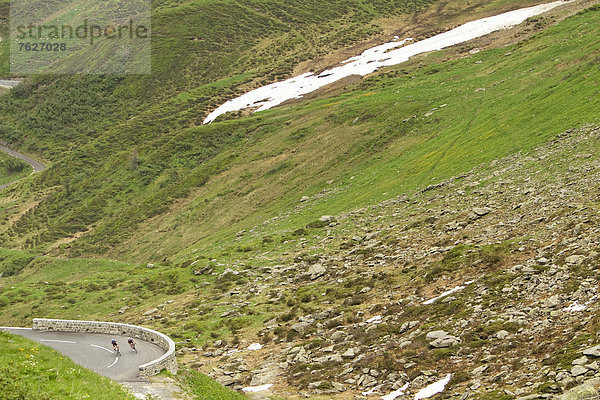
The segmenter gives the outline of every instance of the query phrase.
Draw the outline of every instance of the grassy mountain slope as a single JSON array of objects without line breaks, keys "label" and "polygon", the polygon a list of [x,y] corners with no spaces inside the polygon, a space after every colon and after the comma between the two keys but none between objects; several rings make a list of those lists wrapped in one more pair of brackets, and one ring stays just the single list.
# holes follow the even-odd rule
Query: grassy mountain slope
[{"label": "grassy mountain slope", "polygon": [[[74,76],[61,78],[39,77],[32,79],[0,100],[3,111],[0,123],[1,137],[11,143],[55,162],[50,171],[32,180],[32,185],[13,192],[22,199],[23,207],[4,215],[12,222],[6,224],[3,238],[4,246],[28,248],[45,251],[78,237],[70,251],[72,255],[111,253],[137,261],[147,261],[124,250],[123,242],[135,234],[139,223],[165,212],[178,199],[187,198],[219,172],[229,169],[232,161],[225,158],[225,150],[232,154],[236,146],[245,146],[251,137],[259,137],[280,128],[281,122],[253,118],[205,127],[197,127],[207,111],[229,96],[250,87],[288,75],[298,63],[370,36],[381,28],[364,31],[365,23],[414,9],[413,2],[401,7],[394,2],[373,3],[341,2],[338,8],[305,2],[283,13],[284,6],[260,2],[250,10],[238,3],[226,8],[226,16],[214,13],[216,2],[177,5],[155,4],[154,31],[156,35],[153,63],[154,73],[148,77],[98,77]],[[247,13],[261,14],[244,25],[244,34],[236,34],[236,25],[227,21],[243,18]],[[230,223],[231,219],[208,220],[201,230],[207,231],[213,226]],[[458,1],[448,17],[458,18],[462,3]],[[289,132],[304,128],[287,120]],[[10,191],[4,195],[5,204],[12,204]],[[506,2],[497,2],[497,9],[507,8]],[[364,136],[351,139],[359,146]],[[486,3],[487,13],[493,13],[493,7]],[[199,36],[187,37],[198,28]],[[212,63],[216,65],[198,65],[193,62]],[[290,35],[304,38],[295,42]],[[260,200],[264,205],[270,202],[269,198]],[[257,211],[254,205],[246,214]],[[283,75],[271,76],[273,70]],[[171,254],[180,248],[166,250]]]},{"label": "grassy mountain slope", "polygon": [[[357,0],[340,0],[335,3],[307,2],[297,5],[279,1],[260,2],[212,1],[183,2],[165,1],[153,3],[153,34],[152,75],[144,77],[134,76],[121,78],[89,77],[39,78],[17,90],[12,102],[2,104],[3,108],[15,105],[17,109],[2,116],[16,125],[16,133],[12,136],[5,134],[7,140],[25,146],[35,143],[41,154],[51,157],[77,139],[76,145],[94,137],[95,132],[88,132],[88,125],[104,131],[111,125],[125,122],[134,114],[144,130],[127,139],[136,144],[141,137],[146,141],[170,131],[198,123],[203,113],[237,91],[245,90],[238,85],[256,85],[288,75],[294,66],[300,62],[356,42],[377,33],[378,27],[370,24],[373,19],[418,10],[426,1],[408,0],[371,3]],[[132,136],[127,130],[132,127],[124,126],[116,130],[118,135]],[[8,8],[5,2],[0,10],[7,17]],[[9,55],[5,52],[2,59],[7,64]],[[58,119],[57,125],[43,125]],[[79,127],[78,132],[70,132],[73,126]],[[78,115],[79,122],[68,117]],[[2,26],[6,35],[6,21]]]},{"label": "grassy mountain slope", "polygon": [[[149,245],[140,247],[138,237],[126,243],[148,255],[160,240],[162,252],[170,247],[186,249],[200,238],[198,245],[223,244],[219,239],[232,238],[237,231],[270,222],[268,233],[290,232],[312,222],[321,215],[332,214],[374,203],[399,193],[426,187],[477,165],[542,142],[566,129],[597,119],[599,77],[594,67],[599,43],[587,36],[591,31],[584,17],[548,30],[539,36],[512,47],[495,50],[444,63],[446,53],[431,55],[423,60],[368,80],[347,94],[296,106],[285,107],[243,120],[227,123],[227,129],[234,131],[241,124],[260,124],[268,135],[253,135],[213,164],[232,156],[234,162],[224,161],[230,167],[196,191],[192,201],[176,205],[171,216],[159,217],[146,227],[144,238]],[[320,196],[324,197],[315,205],[287,215],[303,195]],[[572,28],[583,36],[564,38]],[[229,225],[230,229],[219,229],[219,236],[213,236],[214,228]],[[160,259],[167,253],[158,253],[154,259]],[[269,221],[275,215],[281,216],[277,221]]]},{"label": "grassy mountain slope", "polygon": [[[367,80],[343,95],[284,107],[250,117],[180,130],[154,139],[133,129],[146,141],[129,150],[109,155],[113,142],[128,146],[111,131],[89,144],[76,149],[49,172],[33,180],[29,189],[40,201],[17,219],[8,212],[3,237],[8,246],[21,246],[40,250],[58,246],[71,255],[104,254],[137,261],[180,261],[181,257],[168,258],[195,245],[214,243],[292,209],[302,195],[315,195],[325,190],[333,192],[315,207],[278,221],[274,229],[292,231],[321,216],[372,203],[390,196],[437,182],[486,161],[540,143],[563,130],[595,119],[597,97],[595,60],[599,42],[590,36],[590,27],[581,16],[551,29],[509,48],[497,49],[451,61],[452,51],[427,56]],[[551,20],[529,20],[524,29],[539,29]],[[579,34],[566,36],[567,29],[575,29]]]}]

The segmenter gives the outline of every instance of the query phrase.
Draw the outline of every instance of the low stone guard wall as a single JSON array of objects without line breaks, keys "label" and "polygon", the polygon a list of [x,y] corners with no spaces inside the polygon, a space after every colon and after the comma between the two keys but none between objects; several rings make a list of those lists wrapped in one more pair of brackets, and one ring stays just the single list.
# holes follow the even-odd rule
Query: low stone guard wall
[{"label": "low stone guard wall", "polygon": [[164,349],[167,353],[155,360],[139,366],[139,376],[143,378],[158,374],[162,369],[166,369],[172,373],[177,373],[177,365],[175,353],[175,343],[167,336],[154,330],[142,327],[126,324],[106,322],[50,319],[43,319],[37,318],[33,320],[33,329],[43,331],[80,332],[101,333],[117,335],[129,336],[153,343]]}]

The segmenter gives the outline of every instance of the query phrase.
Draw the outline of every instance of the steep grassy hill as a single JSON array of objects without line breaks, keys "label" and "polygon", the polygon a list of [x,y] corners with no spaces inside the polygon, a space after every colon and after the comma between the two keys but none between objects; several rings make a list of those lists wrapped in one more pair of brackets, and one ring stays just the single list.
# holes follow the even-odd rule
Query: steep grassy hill
[{"label": "steep grassy hill", "polygon": [[[154,5],[153,75],[147,77],[79,76],[31,78],[8,95],[0,97],[0,137],[15,146],[53,161],[54,165],[47,173],[32,180],[30,185],[3,194],[3,207],[11,210],[3,215],[2,241],[4,246],[46,251],[59,247],[57,253],[74,255],[108,255],[134,261],[163,260],[224,226],[250,228],[259,215],[272,215],[291,206],[301,191],[315,192],[323,189],[322,180],[315,182],[314,176],[328,163],[332,164],[331,178],[352,174],[359,160],[373,160],[378,150],[367,142],[393,142],[398,119],[385,128],[378,127],[374,136],[356,135],[343,142],[354,149],[348,157],[314,163],[318,170],[302,172],[305,181],[294,182],[294,189],[280,187],[277,180],[292,169],[292,164],[273,158],[284,149],[312,146],[306,119],[313,119],[314,110],[293,108],[282,120],[279,116],[251,118],[198,127],[207,112],[226,98],[247,88],[288,76],[299,63],[375,36],[393,16],[418,9],[419,2],[349,2],[340,1],[338,7],[310,1],[294,6],[279,2],[236,3],[194,2],[174,5],[166,2]],[[196,222],[199,232],[180,232],[187,237],[180,244],[164,246],[156,254],[148,253],[143,241],[134,239],[139,232],[156,231],[152,218],[160,218],[181,200],[187,204],[199,195],[199,190],[206,193],[211,212]],[[245,179],[243,173],[235,173],[247,187],[220,185],[219,172],[235,172],[234,164],[254,158],[258,170],[250,171],[255,179]],[[444,23],[434,22],[427,33],[465,19],[463,2],[436,5],[447,17]],[[484,11],[488,15],[517,4],[500,1],[469,4],[469,12],[476,16]],[[238,151],[251,145],[264,146],[263,139],[272,140],[274,147],[263,155]],[[416,102],[402,112],[407,115],[419,108],[434,105],[434,98]],[[230,215],[224,215],[231,201],[237,204],[239,197],[251,202]],[[332,136],[336,132],[320,122],[326,115],[322,109],[316,114],[313,122],[327,128]],[[295,134],[292,140],[274,139],[274,134]],[[251,182],[258,184],[266,196],[246,185]],[[368,130],[372,121],[363,121],[361,129]],[[313,150],[307,149],[306,157],[314,157]],[[18,197],[20,206],[14,207],[13,199]],[[373,138],[378,135],[384,135],[384,141]],[[334,106],[329,113],[340,113]],[[346,164],[345,172],[336,167]]]}]

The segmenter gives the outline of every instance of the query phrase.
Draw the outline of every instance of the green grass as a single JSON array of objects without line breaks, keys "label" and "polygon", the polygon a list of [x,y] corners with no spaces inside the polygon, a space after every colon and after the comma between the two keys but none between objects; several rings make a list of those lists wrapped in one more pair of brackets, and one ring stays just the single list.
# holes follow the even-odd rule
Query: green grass
[{"label": "green grass", "polygon": [[48,347],[43,346],[24,338],[0,332],[0,395],[0,399],[5,400],[68,399],[134,399],[134,396],[127,394],[120,385],[79,366]]},{"label": "green grass", "polygon": [[25,177],[32,173],[32,168],[25,162],[0,152],[0,185],[1,185],[15,181]]},{"label": "green grass", "polygon": [[[15,326],[30,326],[32,318],[87,319],[135,323],[155,328],[170,335],[177,340],[191,339],[198,343],[205,343],[214,339],[230,337],[242,331],[253,331],[273,316],[266,306],[239,307],[240,316],[225,319],[218,317],[231,308],[218,304],[221,296],[247,280],[243,278],[220,279],[212,275],[196,276],[192,272],[202,266],[168,268],[163,266],[149,268],[145,265],[124,263],[98,259],[72,259],[66,260],[49,257],[36,257],[32,254],[16,251],[0,250],[0,271],[4,274],[0,284],[0,325]],[[147,321],[143,313],[169,300],[179,300],[180,305],[176,309],[168,308],[169,313],[175,312],[180,318],[164,318],[159,321]],[[197,309],[197,315],[191,319],[187,315],[190,309]],[[117,312],[124,306],[130,307],[123,315]],[[216,271],[221,272],[225,267],[217,267]]]},{"label": "green grass", "polygon": [[[164,301],[192,289],[194,284],[189,270],[164,270],[164,268],[149,269],[141,265],[133,265],[106,260],[82,259],[64,260],[46,257],[35,257],[30,254],[14,251],[0,250],[0,271],[5,272],[4,283],[15,282],[17,286],[4,287],[0,296],[1,319],[3,324],[27,326],[34,317],[46,317],[79,319],[92,318],[117,320],[133,316],[139,318],[146,308],[151,308],[160,300]],[[114,316],[124,304],[131,307],[129,316]]]},{"label": "green grass", "polygon": [[[113,77],[67,76],[58,79],[54,77],[37,77],[18,89],[14,100],[3,103],[3,121],[12,122],[1,135],[3,139],[55,159],[64,157],[64,150],[93,138],[116,123],[125,125],[115,129],[117,141],[132,144],[200,123],[203,114],[232,95],[248,88],[288,76],[299,63],[347,46],[378,33],[382,29],[372,22],[378,18],[416,11],[434,1],[430,0],[409,0],[373,2],[362,0],[338,0],[327,2],[309,1],[300,3],[280,0],[236,2],[231,0],[182,2],[175,0],[153,1],[152,36],[152,76]],[[0,48],[0,74],[8,75],[8,51],[6,41]],[[0,15],[8,17],[8,1],[1,1]],[[0,33],[7,37],[8,25],[5,21],[0,26]],[[130,120],[131,115],[138,115],[135,122]]]},{"label": "green grass", "polygon": [[34,254],[23,253],[23,252],[0,249],[0,276],[7,277],[17,275],[28,265],[34,260],[35,256]]},{"label": "green grass", "polygon": [[493,391],[480,392],[475,394],[475,398],[478,400],[508,400],[512,397],[511,396],[502,391],[496,390],[491,390]]},{"label": "green grass", "polygon": [[239,393],[223,387],[204,375],[195,371],[187,369],[179,372],[180,376],[179,378],[188,390],[189,394],[196,400],[241,400],[248,398]]}]

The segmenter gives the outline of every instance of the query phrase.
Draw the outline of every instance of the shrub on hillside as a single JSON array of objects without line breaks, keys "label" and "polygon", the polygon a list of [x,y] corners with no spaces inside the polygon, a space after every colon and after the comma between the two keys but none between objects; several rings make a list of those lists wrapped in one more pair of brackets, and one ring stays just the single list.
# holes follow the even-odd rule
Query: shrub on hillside
[{"label": "shrub on hillside", "polygon": [[24,171],[27,166],[28,165],[24,162],[18,159],[14,158],[9,158],[1,162],[1,168],[3,169],[10,174],[20,173],[20,172]]},{"label": "shrub on hillside", "polygon": [[12,276],[19,274],[26,266],[30,264],[35,257],[31,255],[17,256],[8,255],[6,256],[0,256],[0,272],[1,276],[5,277]]}]

